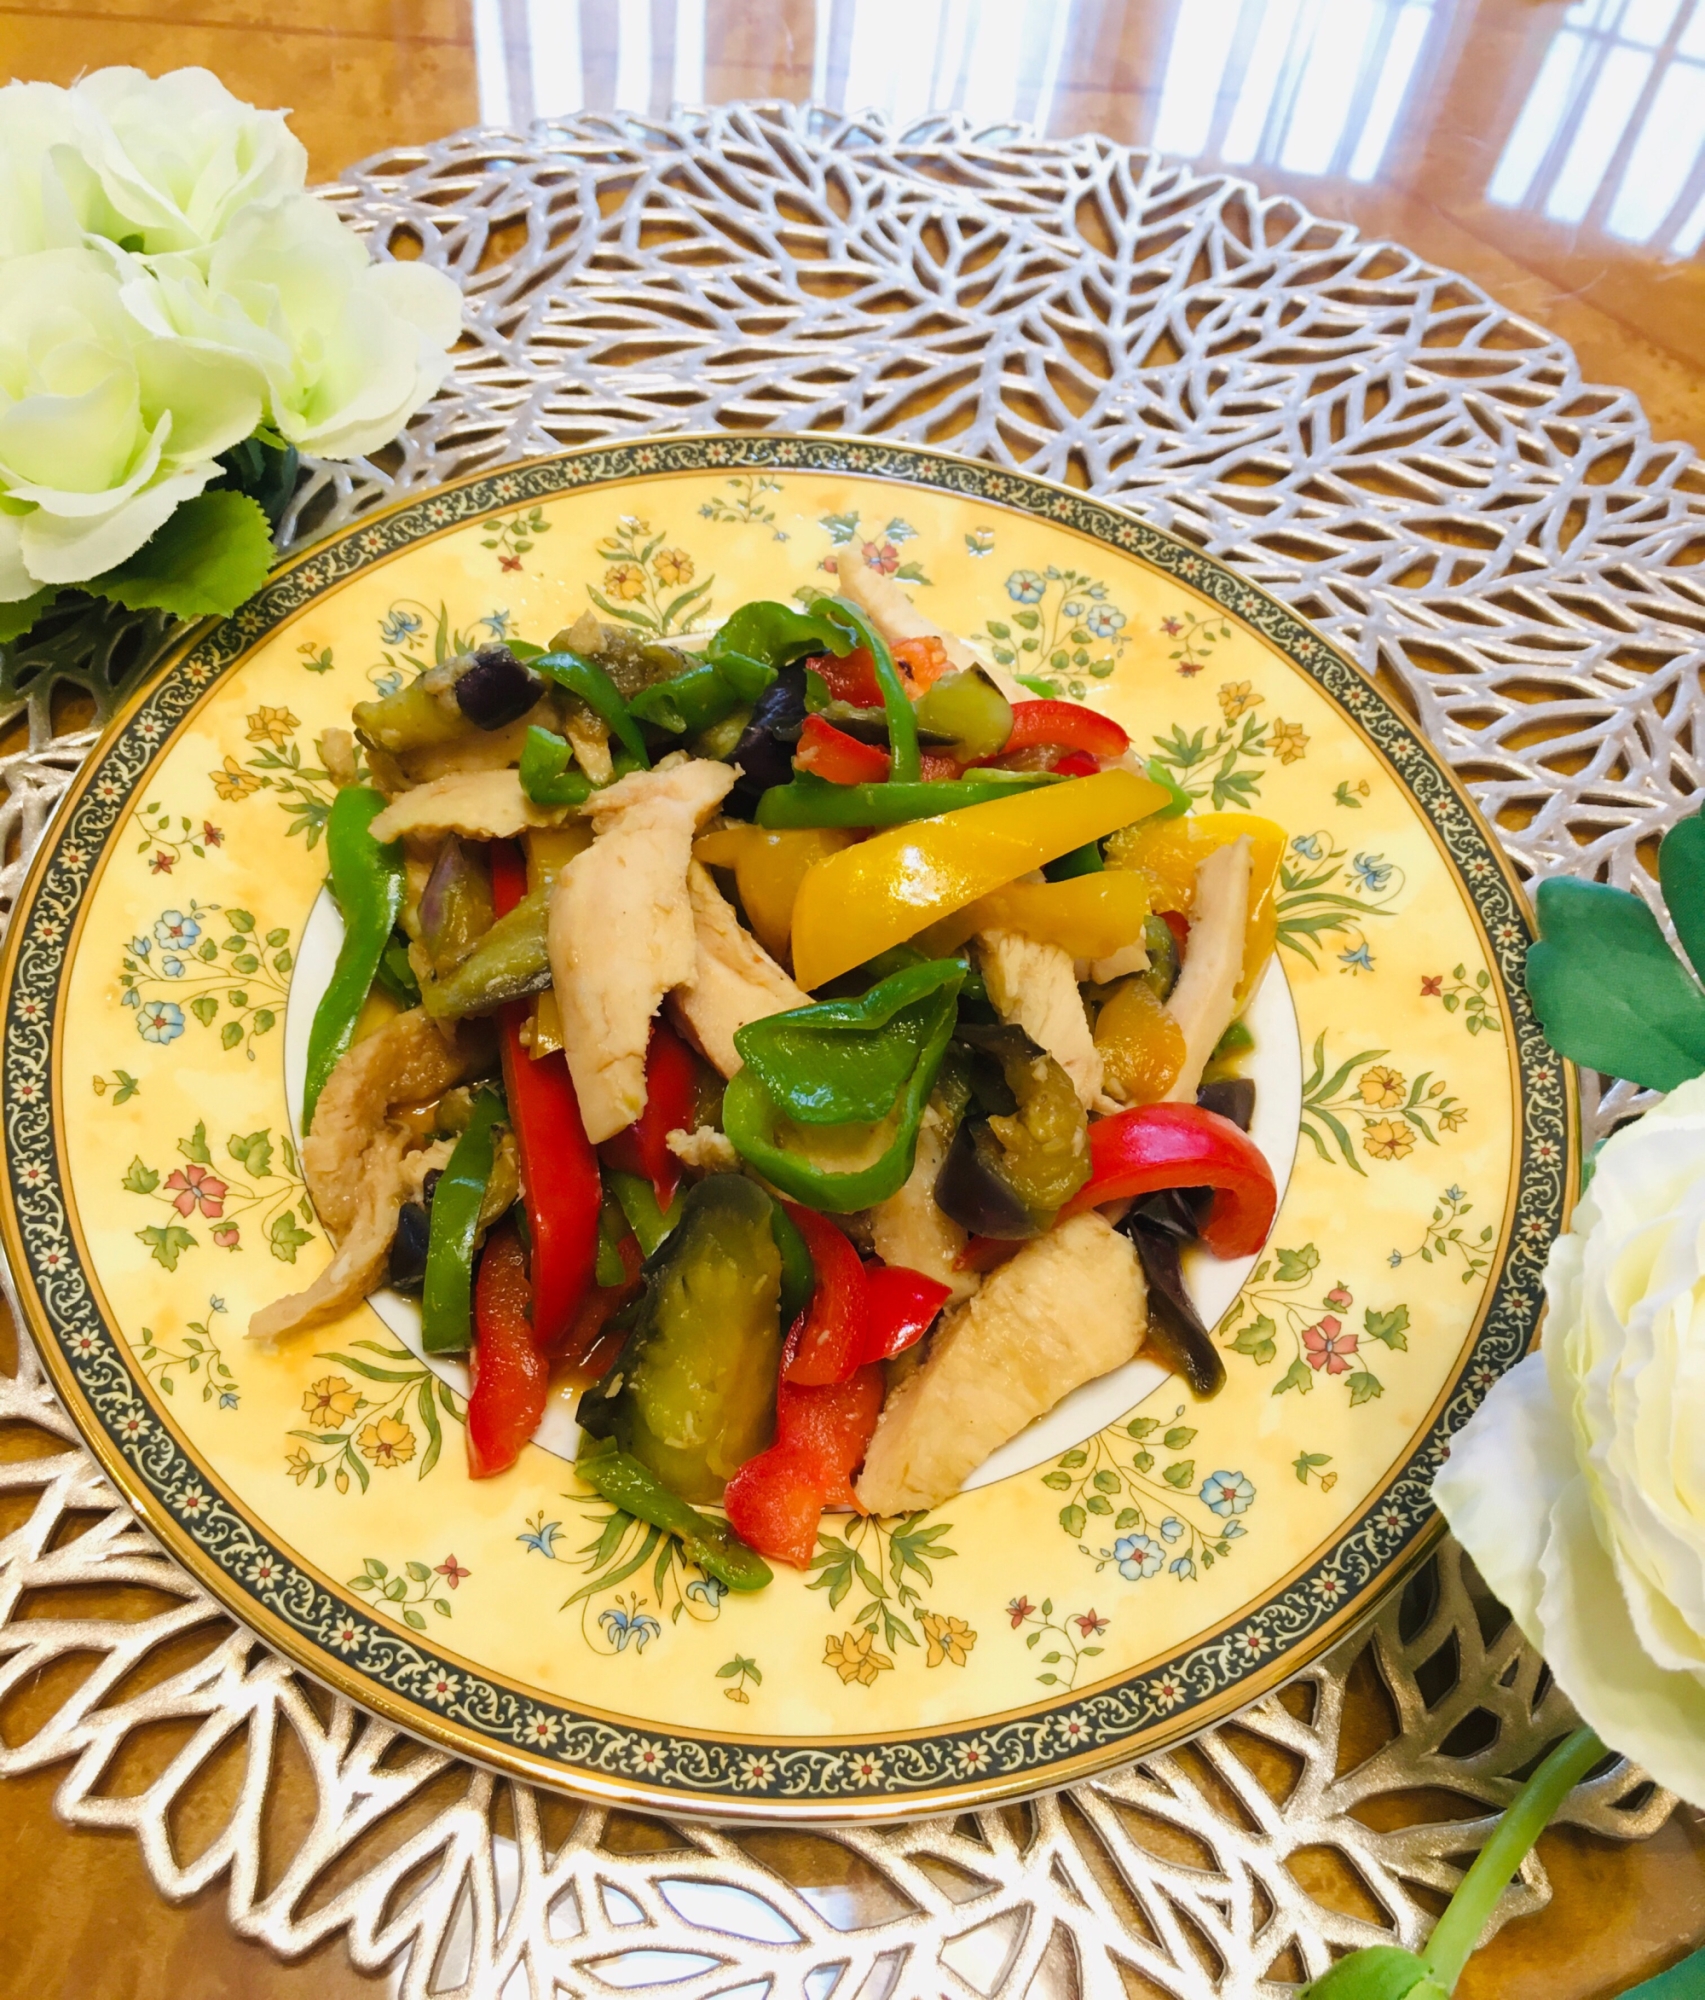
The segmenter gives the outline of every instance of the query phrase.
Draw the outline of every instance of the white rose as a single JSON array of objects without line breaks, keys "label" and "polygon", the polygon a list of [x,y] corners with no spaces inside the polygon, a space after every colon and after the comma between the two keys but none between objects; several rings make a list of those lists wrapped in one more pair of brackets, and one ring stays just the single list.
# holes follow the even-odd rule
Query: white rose
[{"label": "white rose", "polygon": [[1584,1718],[1604,1739],[1696,1805],[1705,1804],[1705,1077],[1681,1085],[1664,1103],[1606,1141],[1570,1231],[1553,1246],[1546,1273],[1548,1312],[1542,1348],[1495,1385],[1435,1480],[1434,1495],[1457,1535]]},{"label": "white rose", "polygon": [[299,196],[244,210],[205,256],[153,259],[156,282],[126,288],[126,303],[160,335],[176,334],[206,350],[243,355],[259,370],[266,384],[266,421],[290,443],[328,457],[353,457],[389,442],[441,384],[450,368],[448,350],[461,332],[461,294],[449,277],[418,262],[371,263],[364,245],[321,201]]},{"label": "white rose", "polygon": [[128,270],[132,285],[146,286],[146,273],[120,254],[63,248],[14,259],[5,266],[0,291],[0,601],[17,601],[47,585],[85,582],[133,555],[182,501],[201,491],[216,472],[215,457],[254,431],[261,402],[256,372],[239,358],[203,352],[151,335],[125,307],[114,259]]},{"label": "white rose", "polygon": [[153,254],[196,250],[218,239],[245,205],[298,194],[306,181],[306,153],[278,111],[261,111],[238,100],[206,69],[186,68],[153,79],[135,68],[114,67],[91,73],[67,90],[40,83],[14,83],[0,90],[0,256],[75,245],[91,234]]}]

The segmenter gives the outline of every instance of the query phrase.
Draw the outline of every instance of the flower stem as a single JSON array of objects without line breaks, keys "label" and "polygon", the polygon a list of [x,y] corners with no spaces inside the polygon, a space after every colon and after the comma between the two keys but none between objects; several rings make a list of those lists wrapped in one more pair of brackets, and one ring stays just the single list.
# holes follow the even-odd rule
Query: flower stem
[{"label": "flower stem", "polygon": [[1531,1775],[1463,1879],[1421,1956],[1439,1985],[1451,1992],[1502,1892],[1573,1786],[1608,1753],[1593,1729],[1582,1727],[1563,1740]]}]

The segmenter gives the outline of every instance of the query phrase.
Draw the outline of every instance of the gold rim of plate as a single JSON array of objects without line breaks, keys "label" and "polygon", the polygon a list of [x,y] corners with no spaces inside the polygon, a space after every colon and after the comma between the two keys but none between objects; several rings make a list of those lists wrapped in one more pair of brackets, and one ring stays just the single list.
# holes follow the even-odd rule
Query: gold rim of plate
[{"label": "gold rim of plate", "polygon": [[[1409,721],[1326,638],[1222,562],[1085,493],[937,450],[813,434],[679,437],[587,448],[475,474],[380,510],[287,561],[236,616],[189,630],[124,706],[87,760],[32,860],[0,961],[7,1006],[0,1089],[7,1138],[2,1230],[30,1332],[58,1391],[103,1469],[170,1553],[240,1621],[313,1676],[407,1731],[516,1776],[605,1801],[758,1820],[888,1819],[987,1804],[1063,1784],[1177,1741],[1272,1689],[1328,1647],[1426,1553],[1439,1529],[1427,1492],[1452,1435],[1537,1334],[1545,1250],[1567,1219],[1579,1155],[1573,1074],[1544,1044],[1521,983],[1533,923],[1516,874],[1461,784]],[[1037,1694],[1034,1656],[1019,1666],[1023,1696],[989,1715],[860,1731],[854,1708],[838,1734],[719,1730],[624,1716],[482,1668],[443,1631],[404,1625],[269,1531],[261,1508],[227,1490],[109,1308],[66,1165],[69,1094],[61,1059],[72,966],[107,858],[122,849],[170,748],[270,637],[345,586],[413,549],[499,522],[593,490],[655,509],[663,487],[635,498],[633,486],[706,475],[736,494],[700,507],[706,519],[783,542],[756,496],[791,479],[885,481],[881,506],[903,507],[907,493],[958,496],[999,526],[1038,522],[1136,563],[1187,597],[1186,661],[1195,620],[1250,633],[1320,693],[1406,799],[1471,915],[1484,957],[1478,1014],[1491,1010],[1508,1056],[1510,1168],[1477,1284],[1478,1309],[1425,1413],[1398,1437],[1365,1497],[1231,1613],[1111,1678]],[[1292,1314],[1302,1395],[1338,1387],[1336,1315],[1299,1330]],[[1343,1193],[1373,1188],[1349,1141],[1376,1128],[1351,1088]],[[657,565],[617,536],[595,563]],[[1327,1481],[1302,1453],[1293,1470],[1305,1496]],[[1427,1103],[1418,1099],[1420,1137],[1446,1138]],[[482,544],[513,565],[515,534]],[[546,549],[540,564],[575,577]],[[1234,683],[1220,693],[1231,726]],[[281,1267],[273,1290],[301,1281]],[[883,561],[900,553],[880,529]]]}]

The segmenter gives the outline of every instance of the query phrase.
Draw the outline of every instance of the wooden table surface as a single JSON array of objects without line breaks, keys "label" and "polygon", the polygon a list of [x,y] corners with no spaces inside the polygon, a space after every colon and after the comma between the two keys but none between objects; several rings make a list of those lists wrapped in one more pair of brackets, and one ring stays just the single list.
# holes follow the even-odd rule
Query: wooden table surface
[{"label": "wooden table surface", "polygon": [[[975,121],[1032,120],[1053,135],[1094,131],[1237,171],[1476,279],[1503,303],[1569,339],[1587,379],[1634,389],[1659,437],[1705,442],[1705,0],[1040,0],[558,0],[109,0],[0,0],[0,73],[64,83],[98,65],[208,66],[248,100],[291,108],[317,180],[393,144],[427,140],[482,119],[507,124],[584,108],[666,111],[671,103],[806,97],[903,116],[961,108]],[[127,1837],[65,1832],[52,1818],[53,1772],[0,1785],[0,1995],[46,2000],[330,2000],[390,1985],[353,1974],[338,1943],[291,1967],[232,1937],[216,1888],[182,1909],[162,1903]],[[1462,1981],[1463,2000],[1600,2000],[1705,1941],[1705,1834],[1687,1813],[1639,1848],[1553,1833],[1541,1846],[1558,1892],[1550,1910],[1509,1927]],[[0,1717],[10,1741],[30,1732],[31,1690]],[[0,1431],[0,1457],[34,1456],[47,1440]],[[282,1769],[279,1794],[287,1812],[300,1781]]]}]

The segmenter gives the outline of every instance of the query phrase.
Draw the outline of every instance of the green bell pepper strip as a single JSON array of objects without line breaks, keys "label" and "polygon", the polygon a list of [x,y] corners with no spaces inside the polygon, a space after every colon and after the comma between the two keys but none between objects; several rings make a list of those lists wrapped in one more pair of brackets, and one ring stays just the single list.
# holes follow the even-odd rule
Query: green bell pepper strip
[{"label": "green bell pepper strip", "polygon": [[660,1208],[650,1182],[641,1176],[605,1168],[605,1182],[638,1242],[643,1257],[649,1258],[679,1222],[682,1202],[678,1196],[666,1211]]},{"label": "green bell pepper strip", "polygon": [[721,674],[707,660],[699,660],[679,674],[653,684],[637,693],[628,704],[629,716],[675,735],[697,733],[721,721],[743,703]]},{"label": "green bell pepper strip", "polygon": [[406,1010],[419,1005],[421,1001],[420,987],[408,955],[408,940],[400,931],[394,930],[381,954],[375,977],[380,988]]},{"label": "green bell pepper strip", "polygon": [[705,658],[744,701],[753,702],[774,680],[780,668],[806,656],[828,651],[843,657],[855,643],[841,624],[814,612],[804,613],[780,602],[761,600],[747,604],[734,611],[707,643]]},{"label": "green bell pepper strip", "polygon": [[739,707],[753,703],[774,680],[780,667],[808,654],[829,651],[845,654],[854,642],[841,625],[776,602],[757,601],[739,608],[708,641],[704,657],[680,673],[640,691],[628,704],[629,715],[675,735],[697,734],[726,719]]},{"label": "green bell pepper strip", "polygon": [[1168,819],[1184,815],[1189,812],[1194,802],[1192,795],[1181,786],[1170,772],[1158,759],[1152,758],[1143,763],[1143,772],[1152,782],[1162,787],[1169,794],[1168,803],[1150,816],[1154,819]]},{"label": "green bell pepper strip", "polygon": [[876,680],[881,690],[888,727],[890,758],[890,782],[899,786],[920,781],[921,759],[916,715],[889,646],[862,611],[845,598],[837,596],[817,599],[811,607],[814,616],[830,618],[852,631],[856,643],[868,651],[874,663]]},{"label": "green bell pepper strip", "polygon": [[780,1323],[784,1334],[809,1306],[816,1289],[816,1266],[804,1236],[781,1203],[775,1203],[772,1216],[772,1232],[781,1257]]},{"label": "green bell pepper strip", "polygon": [[431,1204],[431,1222],[422,1300],[422,1346],[428,1354],[459,1353],[469,1348],[471,1338],[474,1247],[480,1213],[495,1161],[494,1130],[506,1115],[502,1099],[488,1089],[476,1098],[471,1118],[439,1180]]},{"label": "green bell pepper strip", "polygon": [[874,827],[908,823],[1065,781],[1059,774],[1048,772],[1007,772],[990,770],[971,778],[839,785],[818,778],[809,772],[797,772],[790,783],[765,790],[758,801],[754,823],[766,829],[837,826]]},{"label": "green bell pepper strip", "polygon": [[388,803],[377,789],[350,786],[338,791],[327,822],[327,848],[332,892],[344,917],[344,936],[330,982],[317,1005],[309,1036],[302,1131],[311,1129],[314,1110],[327,1079],[351,1044],[355,1024],[367,999],[402,906],[406,878],[401,844],[375,841],[369,828]]},{"label": "green bell pepper strip", "polygon": [[572,767],[574,752],[567,740],[537,725],[529,726],[519,764],[519,776],[523,791],[534,803],[547,806],[568,806],[580,804],[590,797],[593,787],[584,773]]},{"label": "green bell pepper strip", "polygon": [[[910,1077],[941,1013],[950,1016],[967,967],[960,959],[924,960],[891,973],[858,997],[823,1001],[756,1020],[735,1031],[736,1051],[786,1116],[805,1125],[872,1123],[888,1114]],[[945,993],[943,1004],[927,1005]]]},{"label": "green bell pepper strip", "polygon": [[628,1277],[627,1268],[620,1254],[620,1244],[631,1231],[626,1216],[614,1194],[606,1189],[602,1200],[597,1238],[594,1282],[599,1288],[612,1289],[625,1285]]},{"label": "green bell pepper strip", "polygon": [[[885,1199],[901,1187],[911,1172],[922,1115],[957,1020],[956,998],[965,973],[961,961],[933,961],[895,975],[858,1001],[830,1003],[749,1025],[754,1030],[779,1022],[817,1016],[814,1070],[826,1046],[823,1035],[834,1031],[822,1017],[840,1007],[851,1011],[848,1058],[814,1075],[794,1066],[810,1047],[796,1028],[740,1049],[745,1065],[727,1085],[723,1107],[724,1130],[739,1154],[777,1188],[805,1206],[832,1214],[851,1213]],[[892,1036],[912,1062],[881,1114],[894,1116],[893,1136],[877,1160],[863,1168],[841,1173],[821,1168],[777,1140],[777,1125],[786,1114],[759,1072],[767,1071],[792,1107],[824,1110],[836,1104],[873,1104],[879,1093],[872,1087],[862,1094],[851,1072],[860,1061],[869,1065],[884,1033]],[[897,1065],[885,1049],[880,1067],[886,1080],[892,1080]],[[887,1024],[872,1035],[868,1025],[880,1018]]]},{"label": "green bell pepper strip", "polygon": [[735,1593],[762,1590],[774,1577],[766,1562],[734,1533],[726,1522],[700,1513],[669,1490],[646,1466],[608,1441],[587,1441],[575,1465],[576,1475],[615,1507],[654,1528],[679,1540],[685,1558]]},{"label": "green bell pepper strip", "polygon": [[1105,861],[1099,841],[1092,841],[1044,865],[1043,873],[1047,881],[1057,882],[1105,871]]},{"label": "green bell pepper strip", "polygon": [[560,651],[542,654],[529,663],[533,671],[542,674],[587,703],[631,756],[637,759],[641,768],[649,768],[649,757],[642,734],[630,715],[629,709],[604,667],[574,652]]}]

